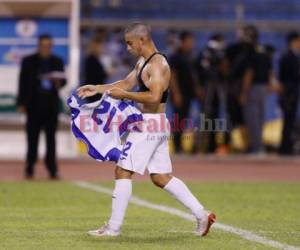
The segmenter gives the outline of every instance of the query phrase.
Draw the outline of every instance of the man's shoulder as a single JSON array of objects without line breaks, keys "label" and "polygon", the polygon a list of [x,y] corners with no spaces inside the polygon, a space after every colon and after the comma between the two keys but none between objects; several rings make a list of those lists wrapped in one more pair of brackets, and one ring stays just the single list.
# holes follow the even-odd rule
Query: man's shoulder
[{"label": "man's shoulder", "polygon": [[30,62],[34,60],[36,60],[37,56],[37,54],[35,53],[33,54],[31,54],[23,57],[22,62]]},{"label": "man's shoulder", "polygon": [[157,54],[157,55],[153,57],[152,61],[156,62],[157,63],[164,63],[168,62],[168,61],[167,57],[163,54],[159,54],[161,53]]},{"label": "man's shoulder", "polygon": [[155,68],[163,69],[164,70],[169,68],[169,65],[167,59],[162,55],[158,56],[153,57],[151,61],[149,66]]},{"label": "man's shoulder", "polygon": [[281,61],[287,60],[290,60],[293,56],[294,58],[294,54],[289,50],[284,51],[281,55],[280,58]]}]

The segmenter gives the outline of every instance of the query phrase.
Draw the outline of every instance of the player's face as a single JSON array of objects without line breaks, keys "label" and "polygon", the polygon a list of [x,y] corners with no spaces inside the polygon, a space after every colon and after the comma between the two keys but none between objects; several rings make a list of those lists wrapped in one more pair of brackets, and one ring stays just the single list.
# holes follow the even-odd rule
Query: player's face
[{"label": "player's face", "polygon": [[39,43],[38,50],[39,54],[43,57],[49,57],[51,55],[52,51],[52,40],[50,39],[42,39]]},{"label": "player's face", "polygon": [[125,40],[127,47],[127,51],[131,54],[135,56],[139,56],[141,52],[141,49],[142,43],[141,39],[129,33],[128,33],[126,34],[125,35]]}]

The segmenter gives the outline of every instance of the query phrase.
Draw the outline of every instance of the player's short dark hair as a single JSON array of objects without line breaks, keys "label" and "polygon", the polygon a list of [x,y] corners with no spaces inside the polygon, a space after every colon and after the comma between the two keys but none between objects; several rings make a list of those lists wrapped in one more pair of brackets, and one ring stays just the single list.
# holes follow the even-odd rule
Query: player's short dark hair
[{"label": "player's short dark hair", "polygon": [[288,44],[289,44],[295,40],[300,38],[300,36],[299,32],[295,31],[290,31],[292,32],[289,32],[286,38]]},{"label": "player's short dark hair", "polygon": [[193,38],[193,34],[191,32],[187,31],[182,31],[181,33],[180,31],[179,38],[181,42],[182,42],[189,38]]},{"label": "player's short dark hair", "polygon": [[51,35],[47,33],[42,33],[44,34],[39,35],[38,40],[40,42],[43,40],[52,40],[52,36]]},{"label": "player's short dark hair", "polygon": [[151,27],[148,25],[144,23],[140,22],[136,22],[131,24],[125,29],[125,34],[128,33],[135,33],[136,35],[148,37],[150,40],[151,38]]}]

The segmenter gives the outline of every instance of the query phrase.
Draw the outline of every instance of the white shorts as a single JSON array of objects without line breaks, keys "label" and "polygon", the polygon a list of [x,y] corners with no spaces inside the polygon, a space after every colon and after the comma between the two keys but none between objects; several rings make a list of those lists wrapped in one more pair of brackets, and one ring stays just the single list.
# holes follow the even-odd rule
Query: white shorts
[{"label": "white shorts", "polygon": [[157,114],[143,114],[144,121],[139,126],[142,132],[130,132],[124,144],[122,152],[117,165],[124,169],[132,171],[143,175],[146,169],[151,174],[157,173],[164,174],[173,172],[169,152],[168,140],[170,136],[170,125],[166,117],[165,113],[159,113]]}]

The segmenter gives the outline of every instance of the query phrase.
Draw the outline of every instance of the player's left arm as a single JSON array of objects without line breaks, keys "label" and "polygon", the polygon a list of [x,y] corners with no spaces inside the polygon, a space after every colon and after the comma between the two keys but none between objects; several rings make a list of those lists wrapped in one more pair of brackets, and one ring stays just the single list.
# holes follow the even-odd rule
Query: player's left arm
[{"label": "player's left arm", "polygon": [[152,104],[156,104],[160,102],[165,87],[164,85],[167,80],[165,79],[166,77],[166,70],[168,70],[168,66],[163,64],[164,65],[162,65],[156,61],[152,60],[151,65],[148,65],[147,70],[148,75],[149,73],[149,77],[147,81],[145,81],[146,86],[148,87],[149,91],[141,92],[132,92],[126,91],[119,89],[111,89],[110,91],[110,95],[116,98],[121,99],[129,99],[135,101],[139,103]]}]

